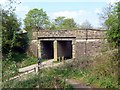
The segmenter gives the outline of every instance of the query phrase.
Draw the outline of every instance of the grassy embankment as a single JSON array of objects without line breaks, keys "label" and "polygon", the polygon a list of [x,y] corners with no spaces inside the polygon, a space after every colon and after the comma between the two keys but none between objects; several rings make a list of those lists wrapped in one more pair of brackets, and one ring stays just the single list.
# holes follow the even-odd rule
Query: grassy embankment
[{"label": "grassy embankment", "polygon": [[[20,68],[34,64],[38,63],[37,62],[37,58],[30,56],[25,55],[27,54],[23,54],[15,53],[14,55],[13,53],[11,60],[2,60],[2,79],[4,80],[9,79],[9,78],[14,76],[17,75],[18,75],[18,69]],[[42,62],[44,61],[46,60],[42,60]]]},{"label": "grassy embankment", "polygon": [[20,81],[18,80],[13,81],[12,85],[10,82],[7,82],[4,86],[11,87],[30,87],[28,88],[33,87],[39,86],[45,88],[52,87],[50,88],[61,87],[65,88],[67,87],[71,87],[71,88],[73,87],[65,83],[65,80],[68,79],[72,79],[79,80],[80,82],[95,88],[117,88],[117,90],[120,89],[120,86],[118,84],[118,74],[119,70],[118,63],[119,59],[118,56],[117,51],[113,51],[111,52],[103,52],[103,53],[93,57],[87,58],[89,57],[82,58],[71,63],[66,63],[62,66],[61,66],[54,68],[45,69],[40,71],[39,75],[31,75],[33,76],[25,80]]}]

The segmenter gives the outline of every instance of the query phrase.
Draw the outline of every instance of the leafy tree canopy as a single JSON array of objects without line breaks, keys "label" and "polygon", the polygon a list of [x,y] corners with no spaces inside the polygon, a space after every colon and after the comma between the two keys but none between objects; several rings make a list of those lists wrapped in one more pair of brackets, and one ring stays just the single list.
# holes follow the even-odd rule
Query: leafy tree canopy
[{"label": "leafy tree canopy", "polygon": [[55,29],[53,30],[57,29],[55,30],[62,29],[76,29],[77,28],[77,24],[75,22],[73,18],[69,18],[61,17],[56,17],[58,18],[54,19],[54,23],[53,21],[52,25],[50,29]]},{"label": "leafy tree canopy", "polygon": [[2,26],[1,24],[2,30],[2,50],[3,54],[6,54],[10,52],[10,51],[13,52],[17,52],[15,51],[20,52],[24,52],[27,46],[27,36],[25,35],[20,35],[16,33],[20,31],[20,27],[21,23],[19,21],[16,17],[14,13],[9,13],[8,11],[2,10]]},{"label": "leafy tree canopy", "polygon": [[108,27],[107,36],[108,40],[112,45],[113,46],[115,47],[118,46],[120,38],[120,2],[117,2],[112,8],[111,6],[111,10],[109,14],[108,13],[109,17],[105,20],[104,24]]},{"label": "leafy tree canopy", "polygon": [[42,10],[44,9],[39,9],[35,8],[31,10],[26,14],[25,20],[24,18],[25,29],[27,30],[31,30],[33,28],[37,28],[35,27],[40,28],[44,28],[45,29],[49,27],[49,20],[47,15],[45,11]]},{"label": "leafy tree canopy", "polygon": [[1,18],[2,20],[0,25],[2,36],[1,35],[2,39],[2,54],[4,59],[4,56],[8,56],[5,58],[8,60],[11,58],[12,54],[17,52],[21,53],[22,51],[22,53],[26,51],[28,43],[28,39],[27,34],[20,34],[16,33],[19,32],[21,28],[20,27],[21,23],[17,18],[15,12],[15,10],[16,6],[14,5],[18,4],[17,1],[18,0],[8,0],[8,1],[5,5],[1,5],[2,9],[1,7]]}]

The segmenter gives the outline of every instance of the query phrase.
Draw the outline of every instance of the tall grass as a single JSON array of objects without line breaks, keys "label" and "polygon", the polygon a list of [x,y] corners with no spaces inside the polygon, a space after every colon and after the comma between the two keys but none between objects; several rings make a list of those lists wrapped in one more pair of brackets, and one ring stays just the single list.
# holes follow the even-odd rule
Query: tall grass
[{"label": "tall grass", "polygon": [[57,87],[68,88],[72,88],[72,86],[66,83],[65,80],[68,79],[73,79],[73,78],[78,80],[82,83],[86,83],[84,84],[89,85],[92,87],[97,88],[117,88],[118,90],[120,89],[120,85],[118,83],[118,69],[119,71],[118,62],[119,60],[117,51],[115,50],[112,51],[102,52],[104,53],[100,54],[92,57],[84,57],[78,60],[75,60],[71,62],[67,63],[66,63],[63,65],[61,65],[58,67],[51,68],[40,70],[39,74],[26,80],[20,81],[14,81],[14,83],[12,84],[8,82],[8,86],[7,83],[3,85],[5,86],[3,87],[8,87],[6,86],[13,87],[22,87],[24,88],[36,87],[36,86],[44,88],[53,88]]},{"label": "tall grass", "polygon": [[51,75],[47,73],[50,71],[46,70],[45,71],[44,73],[40,72],[39,74],[31,75],[32,76],[24,80],[20,80],[18,79],[19,80],[14,80],[3,83],[3,88],[36,88],[36,87],[41,89],[42,88],[70,88],[70,89],[73,87],[68,84],[66,84],[64,79],[57,78],[57,76]]},{"label": "tall grass", "polygon": [[120,89],[120,85],[118,84],[119,70],[120,70],[118,66],[119,66],[119,62],[120,58],[118,56],[118,51],[116,50],[110,50],[112,51],[102,52],[102,53],[92,57],[84,57],[80,59],[64,65],[56,68],[49,72],[50,73],[51,73],[50,75],[58,76],[59,77],[65,79],[73,78],[78,80],[79,79],[81,83],[86,83],[86,85],[90,85],[91,87],[100,88],[115,88]]},{"label": "tall grass", "polygon": [[119,70],[118,63],[119,61],[118,54],[117,50],[113,50],[111,51],[103,52],[103,53],[96,56],[92,58],[92,62],[91,67],[92,68],[90,73],[83,77],[83,82],[84,80],[87,84],[92,85],[95,87],[108,88],[116,88],[120,89],[120,85],[118,83],[118,78],[119,72],[118,74]]},{"label": "tall grass", "polygon": [[18,69],[22,67],[32,65],[30,64],[35,64],[37,62],[36,58],[25,55],[27,54],[14,53],[13,55],[12,53],[12,58],[8,60],[4,59],[3,61],[2,59],[2,79],[3,81],[7,80],[11,77],[16,76],[14,75],[18,75]]}]

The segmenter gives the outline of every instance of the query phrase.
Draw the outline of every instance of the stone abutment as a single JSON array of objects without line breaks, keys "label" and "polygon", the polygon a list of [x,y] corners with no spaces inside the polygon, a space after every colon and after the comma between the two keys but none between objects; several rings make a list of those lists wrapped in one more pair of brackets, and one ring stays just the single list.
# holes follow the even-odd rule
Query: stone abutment
[{"label": "stone abutment", "polygon": [[83,56],[90,56],[96,54],[100,49],[102,45],[105,41],[105,32],[107,31],[103,30],[88,29],[86,30],[41,30],[34,32],[33,31],[33,36],[31,44],[31,51],[34,55],[34,56],[45,59],[54,59],[56,62],[59,58],[60,60],[64,58],[65,59],[69,59],[73,58],[74,59],[78,59]]}]

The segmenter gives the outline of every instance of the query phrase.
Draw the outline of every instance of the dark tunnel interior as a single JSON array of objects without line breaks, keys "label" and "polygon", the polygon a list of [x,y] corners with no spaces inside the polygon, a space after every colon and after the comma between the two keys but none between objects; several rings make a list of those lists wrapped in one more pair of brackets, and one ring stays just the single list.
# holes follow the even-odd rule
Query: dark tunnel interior
[{"label": "dark tunnel interior", "polygon": [[62,58],[60,57],[64,57],[64,59],[71,59],[72,57],[72,41],[58,41],[57,45],[58,53],[57,51],[58,57]]},{"label": "dark tunnel interior", "polygon": [[[64,57],[64,59],[71,59],[72,57],[72,41],[57,41],[57,56],[59,59],[63,59],[61,58]],[[53,46],[54,41],[41,41],[41,58],[44,59],[53,59],[54,57],[54,44]]]},{"label": "dark tunnel interior", "polygon": [[41,58],[44,59],[53,59],[54,57],[53,45],[53,41],[41,41]]}]

